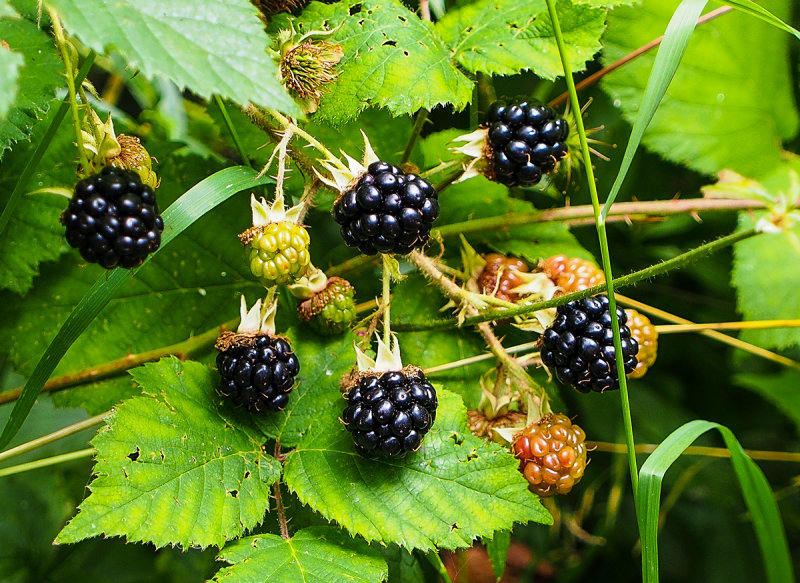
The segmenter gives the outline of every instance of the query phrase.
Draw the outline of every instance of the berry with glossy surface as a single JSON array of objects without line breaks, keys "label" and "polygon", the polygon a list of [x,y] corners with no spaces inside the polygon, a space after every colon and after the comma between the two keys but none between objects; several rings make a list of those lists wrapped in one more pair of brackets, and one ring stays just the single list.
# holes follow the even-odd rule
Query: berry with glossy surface
[{"label": "berry with glossy surface", "polygon": [[525,262],[517,258],[509,257],[496,253],[491,253],[483,256],[486,263],[476,279],[481,293],[494,296],[508,302],[514,302],[519,299],[519,295],[511,291],[513,289],[523,284],[517,273],[526,272],[530,269]]},{"label": "berry with glossy surface", "polygon": [[248,264],[252,275],[266,287],[291,283],[303,276],[307,271],[310,261],[309,246],[310,238],[306,229],[297,224],[289,222],[270,223],[262,227],[253,227],[239,237],[246,246]]},{"label": "berry with glossy surface", "polygon": [[544,175],[552,171],[556,165],[567,153],[566,139],[569,133],[569,124],[551,108],[525,99],[514,101],[497,101],[491,105],[487,114],[488,133],[486,154],[490,167],[489,178],[509,186],[532,186],[538,183]]},{"label": "berry with glossy surface", "polygon": [[342,421],[353,436],[356,448],[363,456],[397,457],[418,449],[435,420],[438,403],[435,389],[426,379],[421,369],[408,365],[402,371],[376,372],[361,373],[345,395],[348,405],[343,412]]},{"label": "berry with glossy surface", "polygon": [[66,228],[66,240],[71,247],[78,249],[85,260],[110,269],[117,266],[131,268],[140,265],[148,255],[159,248],[164,227],[154,192],[150,186],[144,185],[136,172],[107,166],[98,173],[78,182],[68,207],[61,216],[61,222]]},{"label": "berry with glossy surface", "polygon": [[585,432],[565,415],[549,413],[514,436],[512,447],[514,454],[520,461],[520,470],[529,483],[529,488],[540,496],[551,496],[555,494],[567,494],[582,479],[587,463],[587,449],[585,443]]},{"label": "berry with glossy surface", "polygon": [[562,290],[563,294],[567,294],[587,289],[605,282],[604,272],[591,261],[579,258],[569,258],[565,255],[561,254],[542,260],[538,267]]},{"label": "berry with glossy surface", "polygon": [[298,306],[298,314],[301,320],[310,323],[320,332],[330,334],[338,334],[350,328],[356,318],[355,299],[355,290],[348,281],[337,277],[330,277],[328,281],[326,287]]},{"label": "berry with glossy surface", "polygon": [[284,409],[288,403],[290,391],[294,388],[294,380],[300,369],[300,364],[287,339],[279,336],[239,334],[224,332],[217,341],[218,354],[216,362],[221,378],[219,393],[235,404],[255,413],[267,410],[275,411]]},{"label": "berry with glossy surface", "polygon": [[405,173],[399,168],[385,162],[374,162],[368,167],[368,171],[360,177],[355,186],[338,197],[333,208],[334,219],[340,226],[340,232],[347,246],[358,248],[363,254],[390,253],[406,254],[428,242],[432,224],[439,215],[438,195],[430,183],[413,173]]},{"label": "berry with glossy surface", "polygon": [[[616,352],[613,342],[612,322],[607,295],[600,295],[574,301],[558,307],[555,321],[542,333],[541,359],[546,366],[554,370],[559,381],[574,386],[579,392],[601,392],[620,388],[616,371]],[[617,308],[625,373],[629,374],[636,368],[639,346],[627,325],[627,317],[622,309]]]},{"label": "berry with glossy surface", "polygon": [[634,371],[628,374],[628,378],[641,378],[656,361],[658,344],[658,332],[656,328],[646,316],[633,309],[626,309],[625,312],[628,319],[627,324],[631,331],[631,336],[638,342],[639,348],[637,356],[638,363]]}]

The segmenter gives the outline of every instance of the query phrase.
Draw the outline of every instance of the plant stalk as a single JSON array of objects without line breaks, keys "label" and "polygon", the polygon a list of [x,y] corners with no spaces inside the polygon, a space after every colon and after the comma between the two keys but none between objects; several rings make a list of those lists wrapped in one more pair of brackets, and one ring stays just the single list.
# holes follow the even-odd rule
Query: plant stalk
[{"label": "plant stalk", "polygon": [[382,278],[382,294],[381,305],[383,313],[383,340],[387,348],[391,351],[391,319],[390,315],[391,301],[391,275],[388,262],[390,259],[387,255],[382,254],[383,269]]},{"label": "plant stalk", "polygon": [[657,325],[655,328],[659,334],[681,333],[708,330],[746,330],[763,329],[800,327],[800,319],[791,319],[789,320],[763,320],[732,322],[706,323],[679,324],[667,325]]},{"label": "plant stalk", "polygon": [[106,412],[76,423],[66,427],[47,435],[30,441],[0,453],[0,463],[14,457],[51,443],[74,434],[101,423],[109,415],[111,411]]},{"label": "plant stalk", "polygon": [[418,111],[408,142],[401,159],[400,163],[404,164],[409,161],[414,148],[428,119],[429,111],[423,108]]},{"label": "plant stalk", "polygon": [[220,96],[215,94],[214,99],[226,126],[231,136],[235,146],[242,160],[243,164],[252,168],[251,162],[240,140],[238,133],[235,128],[229,115],[223,100]]},{"label": "plant stalk", "polygon": [[38,469],[74,460],[92,456],[97,452],[93,447],[59,455],[9,467],[0,469],[0,477],[3,477],[31,470]]},{"label": "plant stalk", "polygon": [[[743,450],[753,460],[800,463],[800,452],[785,452],[765,450]],[[730,458],[730,451],[726,448],[699,446],[690,446],[683,451],[683,454],[719,458]],[[627,454],[627,445],[607,442],[587,442],[586,446],[591,450],[617,454]],[[637,444],[634,451],[638,454],[649,454],[657,450],[658,444]]]}]

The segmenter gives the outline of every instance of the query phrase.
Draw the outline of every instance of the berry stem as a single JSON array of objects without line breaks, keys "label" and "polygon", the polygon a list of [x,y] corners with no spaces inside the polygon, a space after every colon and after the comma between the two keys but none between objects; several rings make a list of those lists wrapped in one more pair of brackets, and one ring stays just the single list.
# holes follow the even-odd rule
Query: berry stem
[{"label": "berry stem", "polygon": [[[611,72],[660,45],[663,40],[663,35],[662,35],[629,53],[610,65],[601,69],[584,79],[576,85],[576,91],[580,91],[592,85]],[[700,17],[697,21],[697,26],[701,25],[733,10],[731,6],[723,6]],[[549,102],[549,106],[556,107],[567,101],[569,97],[568,90]]]},{"label": "berry stem", "polygon": [[[764,450],[744,450],[748,457],[754,460],[789,462],[800,463],[800,452],[787,452]],[[690,446],[683,451],[684,454],[719,458],[729,458],[731,454],[727,448],[700,446]],[[605,442],[587,442],[587,446],[595,451],[619,454],[626,453],[628,447],[624,444]],[[638,444],[635,449],[636,454],[649,454],[657,449],[658,444]]]},{"label": "berry stem", "polygon": [[31,470],[38,469],[66,462],[93,456],[97,452],[93,447],[72,452],[54,456],[30,462],[4,468],[0,469],[0,478],[19,473]]},{"label": "berry stem", "polygon": [[38,448],[52,443],[61,439],[75,434],[86,429],[102,423],[111,411],[106,412],[68,426],[47,435],[32,440],[0,453],[0,463],[19,455],[23,454]]},{"label": "berry stem", "polygon": [[230,134],[236,148],[242,160],[243,164],[252,168],[252,165],[242,144],[237,131],[236,130],[228,113],[226,106],[220,96],[215,94],[214,99],[226,126]]},{"label": "berry stem", "polygon": [[[496,358],[496,355],[490,352],[434,366],[424,370],[426,375],[431,375],[437,373],[455,369],[472,364]],[[504,349],[507,354],[514,354],[529,350],[533,350],[537,347],[538,341],[516,345]]]},{"label": "berry stem", "polygon": [[[288,529],[288,525],[285,508],[283,504],[281,491],[280,487],[281,481],[277,480],[273,485],[273,491],[276,504],[276,509],[278,514],[281,537],[285,540],[290,540]],[[276,460],[282,461],[286,457],[281,453],[280,440],[276,439],[275,443],[274,456]]]},{"label": "berry stem", "polygon": [[400,165],[407,163],[410,158],[417,141],[420,136],[424,126],[428,119],[429,111],[423,108],[418,111],[409,139],[400,161]]},{"label": "berry stem", "polygon": [[[279,143],[282,137],[282,133],[275,127],[271,123],[270,118],[254,105],[251,104],[243,108],[243,112],[247,115],[251,122],[267,134],[274,143]],[[314,165],[312,159],[296,149],[292,149],[288,153],[297,166],[301,169],[303,173],[309,176],[314,176]]]},{"label": "berry stem", "polygon": [[390,257],[384,254],[382,256],[383,269],[382,278],[382,294],[381,305],[383,313],[383,336],[384,342],[387,347],[391,348],[391,319],[390,315],[391,297],[391,274],[389,265]]},{"label": "berry stem", "polygon": [[800,327],[800,319],[786,319],[784,320],[763,320],[732,322],[702,323],[663,325],[656,326],[656,330],[660,334],[681,333],[708,330],[743,330]]},{"label": "berry stem", "polygon": [[291,130],[293,133],[302,138],[309,144],[325,156],[332,162],[336,164],[343,170],[347,170],[347,167],[320,142],[313,136],[298,126],[289,118],[274,110],[267,110],[268,114],[275,118],[280,123],[284,126],[285,130]]},{"label": "berry stem", "polygon": [[88,161],[83,144],[83,139],[81,131],[81,123],[77,100],[75,85],[75,75],[72,65],[72,60],[62,26],[59,18],[55,11],[50,11],[55,39],[63,61],[64,61],[67,84],[70,109],[71,111],[81,167],[85,173],[89,167]]}]

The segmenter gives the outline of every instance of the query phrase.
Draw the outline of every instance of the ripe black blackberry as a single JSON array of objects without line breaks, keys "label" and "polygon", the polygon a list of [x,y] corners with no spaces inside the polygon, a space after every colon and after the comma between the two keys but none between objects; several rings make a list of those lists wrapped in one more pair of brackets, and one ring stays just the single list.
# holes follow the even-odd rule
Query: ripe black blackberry
[{"label": "ripe black blackberry", "polygon": [[340,225],[341,235],[348,246],[358,248],[363,254],[390,253],[406,254],[428,242],[432,224],[439,215],[438,194],[430,183],[413,173],[405,173],[399,168],[385,162],[372,162],[353,188],[345,191],[337,198],[333,208],[335,221]]},{"label": "ripe black blackberry", "polygon": [[242,406],[252,412],[260,412],[264,410],[283,410],[288,403],[289,394],[294,385],[294,379],[300,369],[299,361],[286,338],[265,334],[244,334],[224,331],[217,341],[216,346],[219,351],[216,362],[221,378],[219,393],[237,405]]},{"label": "ripe black blackberry", "polygon": [[[619,388],[616,370],[615,351],[608,297],[603,294],[585,299],[573,301],[558,307],[556,317],[552,324],[542,335],[541,360],[547,367],[554,368],[557,378],[563,383],[572,385],[580,392],[613,390]],[[617,308],[625,372],[629,374],[636,368],[638,345],[626,323],[628,318],[622,309]]]},{"label": "ripe black blackberry", "polygon": [[538,183],[544,174],[551,172],[559,161],[567,154],[566,140],[569,133],[569,126],[566,120],[560,117],[551,107],[524,100],[493,102],[487,113],[488,135],[484,154],[489,163],[489,178],[509,186],[532,186]]},{"label": "ripe black blackberry", "polygon": [[397,457],[418,449],[424,437],[434,422],[438,403],[435,389],[426,379],[421,369],[410,365],[399,371],[360,373],[345,395],[348,405],[343,413],[342,421],[353,435],[357,450],[364,456]]},{"label": "ripe black blackberry", "polygon": [[142,184],[139,174],[134,171],[107,166],[97,174],[87,177],[76,184],[73,197],[61,218],[62,224],[66,226],[66,239],[69,245],[78,249],[84,259],[110,269],[118,265],[127,268],[135,267],[141,264],[147,256],[159,247],[164,226],[152,187]]}]

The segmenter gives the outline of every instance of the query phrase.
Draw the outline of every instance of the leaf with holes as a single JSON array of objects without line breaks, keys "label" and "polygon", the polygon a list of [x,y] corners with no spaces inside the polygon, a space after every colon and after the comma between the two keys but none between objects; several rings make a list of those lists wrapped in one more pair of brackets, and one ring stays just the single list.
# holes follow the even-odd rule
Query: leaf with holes
[{"label": "leaf with holes", "polygon": [[[323,99],[315,117],[338,125],[355,117],[367,106],[384,107],[395,115],[411,114],[421,108],[431,109],[435,106],[450,103],[457,109],[463,108],[471,98],[472,83],[451,61],[448,49],[439,37],[432,24],[423,21],[396,0],[350,0],[329,5],[313,2],[293,24],[300,32],[337,29],[328,39],[340,44],[344,51],[344,56],[338,66],[339,76]],[[271,24],[270,31],[288,26],[285,19],[276,18]]]},{"label": "leaf with holes", "polygon": [[24,57],[20,54],[3,45],[0,45],[0,77],[5,81],[0,88],[0,119],[4,119],[17,97],[19,86],[19,78],[20,70],[24,64]]},{"label": "leaf with holes", "polygon": [[[540,78],[552,79],[564,74],[545,0],[483,0],[448,12],[436,25],[436,29],[451,48],[455,60],[470,72],[508,75],[532,69]],[[573,71],[583,70],[587,61],[601,48],[600,39],[605,30],[605,10],[588,6],[579,6],[565,0],[560,0],[556,6],[568,53],[568,57]]]},{"label": "leaf with holes", "polygon": [[339,409],[327,412],[287,457],[284,470],[285,482],[304,504],[367,540],[421,549],[469,547],[477,536],[491,536],[497,530],[510,530],[515,523],[533,521],[549,524],[552,520],[517,469],[518,461],[504,449],[474,437],[466,426],[466,411],[460,398],[453,393],[438,389],[440,403],[436,423],[424,440],[420,450],[402,459],[366,459],[356,452],[351,435],[338,420]]},{"label": "leaf with holes", "polygon": [[222,546],[226,540],[238,537],[261,522],[269,507],[270,487],[280,476],[280,464],[262,451],[263,438],[243,411],[231,411],[219,405],[214,389],[218,377],[209,367],[171,358],[133,370],[131,374],[147,395],[124,401],[112,414],[92,442],[97,451],[91,493],[79,507],[79,512],[58,535],[56,543],[69,543],[100,535],[125,537],[129,541],[148,541],[159,547],[167,545],[194,546]]},{"label": "leaf with holes", "polygon": [[203,97],[219,94],[241,104],[250,102],[295,114],[300,111],[279,81],[276,65],[266,51],[271,41],[265,34],[256,8],[246,0],[123,0],[99,3],[94,0],[52,0],[51,4],[63,18],[65,28],[100,54],[111,46],[124,55],[132,66],[136,67],[148,77],[163,75]]},{"label": "leaf with holes", "polygon": [[377,549],[366,544],[362,541],[345,535],[337,529],[330,527],[311,527],[299,531],[290,539],[286,540],[277,535],[265,534],[244,538],[225,547],[217,558],[233,565],[218,572],[213,581],[232,583],[258,583],[271,580],[276,576],[283,583],[369,583],[385,580],[388,575],[387,565]]}]

